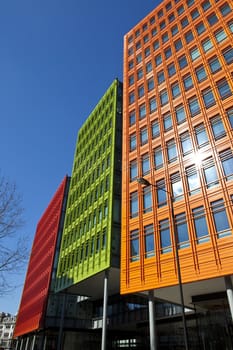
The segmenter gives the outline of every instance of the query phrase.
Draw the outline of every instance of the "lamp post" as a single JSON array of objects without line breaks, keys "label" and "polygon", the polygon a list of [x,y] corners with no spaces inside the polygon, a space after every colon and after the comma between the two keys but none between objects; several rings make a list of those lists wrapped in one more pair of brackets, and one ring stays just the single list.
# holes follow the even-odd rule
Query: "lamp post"
[{"label": "lamp post", "polygon": [[137,182],[141,185],[148,186],[152,186],[165,192],[169,196],[171,212],[171,216],[173,229],[175,246],[175,256],[177,271],[178,281],[179,287],[180,301],[182,309],[182,319],[184,335],[185,349],[189,350],[188,337],[187,326],[185,314],[184,298],[182,280],[181,273],[179,256],[178,243],[178,234],[175,221],[174,209],[173,205],[173,201],[171,193],[163,188],[162,188],[150,183],[149,181],[142,177],[138,178],[137,177]]}]

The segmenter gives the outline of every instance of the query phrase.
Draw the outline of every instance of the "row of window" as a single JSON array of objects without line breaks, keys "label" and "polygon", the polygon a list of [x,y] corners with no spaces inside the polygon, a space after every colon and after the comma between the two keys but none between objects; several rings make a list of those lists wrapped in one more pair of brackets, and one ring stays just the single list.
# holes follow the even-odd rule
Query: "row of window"
[{"label": "row of window", "polygon": [[98,253],[106,248],[106,228],[104,228],[102,232],[98,232],[98,234],[92,237],[84,243],[82,244],[78,247],[71,253],[60,259],[59,263],[59,267],[58,276],[60,276],[66,272],[69,268],[71,268],[84,261],[88,258],[93,256],[93,255]]},{"label": "row of window", "polygon": [[[204,206],[200,206],[192,209],[192,215],[187,224],[187,216],[185,212],[175,215],[174,219],[177,232],[177,242],[179,250],[190,246],[191,236],[189,230],[191,226],[194,233],[195,231],[195,239],[198,244],[204,243],[210,241],[210,223],[206,222],[210,220],[215,228],[217,238],[222,238],[232,234],[225,206],[224,205],[223,198],[210,203],[211,217],[207,215]],[[130,260],[133,262],[139,260],[142,255],[146,258],[149,258],[155,255],[155,236],[159,238],[159,243],[160,249],[159,253],[164,254],[172,252],[172,232],[170,220],[168,218],[159,221],[158,230],[158,234],[152,224],[144,226],[143,233],[143,246],[140,248],[140,233],[139,228],[130,232]]]},{"label": "row of window", "polygon": [[[176,74],[176,67],[174,63],[169,64],[167,67],[167,73],[163,70],[159,71],[156,75],[156,79],[153,77],[149,78],[146,83],[146,87],[143,83],[138,86],[137,91],[132,90],[129,94],[129,105],[133,104],[145,95],[145,93],[155,90],[155,85],[159,86],[161,84],[166,80]],[[194,83],[191,72],[182,77],[182,82],[183,86],[181,88],[178,80],[170,85],[170,92],[166,89],[158,91],[159,95],[158,99],[161,106],[163,106],[169,102],[169,92],[173,100],[181,95],[181,89],[187,91],[194,87]],[[223,79],[216,83],[218,92],[219,92],[221,98],[223,99],[229,96],[231,92],[229,85],[226,79]],[[208,64],[209,68],[211,74],[214,74],[222,69],[218,56],[213,56],[208,60]],[[202,64],[194,69],[195,75],[197,82],[201,82],[207,79],[208,74]],[[228,47],[222,52],[225,60],[228,65],[233,62],[233,47]],[[150,99],[150,109],[156,110],[157,108],[156,97]],[[144,105],[139,105],[139,118],[143,118],[143,108],[145,109]],[[183,64],[183,68],[188,65],[187,60],[185,56],[183,56],[184,61]],[[167,85],[170,83],[168,81]],[[151,107],[151,102],[153,104]]]},{"label": "row of window", "polygon": [[[152,139],[159,137],[161,132],[163,134],[173,128],[173,123],[171,113],[167,113],[163,116],[162,125],[162,131],[158,118],[151,122],[151,129],[150,131]],[[215,115],[209,119],[209,122],[214,140],[218,140],[226,135],[226,132],[220,115]],[[208,137],[204,124],[200,123],[194,127],[195,143],[200,149],[210,143]],[[130,151],[136,150],[137,146],[137,140],[141,142],[140,143],[140,147],[146,144],[150,138],[148,135],[148,129],[146,126],[140,129],[140,139],[138,140],[136,133],[130,135],[129,143]],[[189,133],[190,132],[186,131],[179,135],[179,139],[181,144],[181,151],[180,153],[184,156],[189,153],[193,151],[193,144]],[[181,105],[175,116],[178,123],[179,124],[185,120],[185,115],[184,110]],[[233,128],[233,109],[231,108],[226,111],[226,112],[231,128]],[[167,150],[170,148],[169,145],[174,144],[175,149],[177,148],[175,144],[175,140],[173,139],[167,142]]]},{"label": "row of window", "polygon": [[[174,61],[168,65],[166,70],[163,69],[157,72],[155,77],[150,77],[147,81],[146,86],[142,85],[138,85],[137,95],[140,99],[144,94],[145,87],[149,93],[154,87],[154,83],[155,84],[159,85],[166,81],[166,77],[169,78],[173,76],[177,73]],[[221,70],[222,66],[218,58],[215,54],[213,57],[209,58],[207,62],[209,67],[210,72],[213,74]],[[203,65],[196,67],[194,72],[198,82],[204,81],[207,77],[206,71]],[[233,62],[233,49],[230,45],[222,51],[223,58],[228,65]],[[182,77],[184,89],[187,90],[193,87],[193,83],[191,74]],[[196,46],[190,50],[190,54],[192,58],[192,61],[200,57],[200,52]],[[144,68],[139,68],[136,73],[136,79],[140,81],[144,74]],[[213,47],[211,41],[208,40],[202,43],[205,45],[205,49],[210,49]],[[134,85],[135,81],[135,74],[129,76],[129,86]],[[151,61],[146,64],[146,73],[152,72],[152,65]],[[165,52],[166,57],[171,57],[171,51],[170,46]],[[155,58],[157,62],[162,62],[161,54]],[[133,96],[130,95],[130,103],[134,103]]]},{"label": "row of window", "polygon": [[[198,36],[206,30],[205,25],[201,20],[195,27]],[[214,12],[207,17],[207,22],[212,25],[218,22],[218,18]],[[180,20],[181,31],[183,31],[185,27],[189,25],[189,21],[187,15]],[[187,44],[194,39],[192,31],[189,31],[183,35]],[[231,10],[229,4],[226,4],[220,8],[221,13],[224,15],[228,14]],[[196,8],[191,13],[191,23],[200,16],[198,9]],[[166,43],[169,39],[169,35],[167,31],[161,36],[162,44]],[[180,39],[175,41],[174,45],[176,52],[183,46]],[[177,24],[171,29],[172,37],[179,31]],[[159,40],[157,39],[152,45],[154,50],[159,49]],[[134,51],[134,47],[132,45],[127,52],[129,56],[133,55]],[[135,48],[136,51],[141,48],[141,41],[136,41]],[[149,40],[149,33],[143,37],[143,43],[146,44]],[[146,58],[149,54],[150,48],[149,46],[143,51]],[[160,23],[160,30],[164,29],[166,26],[164,21]],[[157,32],[156,28],[153,28],[152,35],[154,36]],[[174,15],[173,20],[176,19]]]},{"label": "row of window", "polygon": [[[172,22],[175,20],[176,16],[174,12],[172,12],[167,16],[167,22],[166,21],[166,20],[162,20],[159,24],[159,29],[161,30],[165,28],[167,23],[173,23]],[[228,2],[225,2],[218,8],[224,17],[227,14],[231,11],[231,9]],[[201,8],[204,12],[211,8],[211,4],[209,0],[204,0],[201,4]],[[198,8],[196,8],[191,11],[191,16],[193,20],[197,18],[199,16],[199,12]],[[185,8],[183,4],[177,8],[177,16],[179,16],[183,13],[185,12]],[[159,20],[163,17],[164,13],[164,9],[160,9],[157,14],[157,19]],[[170,11],[172,9],[172,5],[170,1],[165,5],[166,11]],[[194,0],[187,0],[186,3],[187,7],[188,7],[192,6],[195,2]],[[152,16],[149,21],[150,25],[153,25],[156,21],[155,16]],[[141,30],[137,29],[135,33],[135,41],[141,34]],[[132,43],[134,39],[134,35],[130,35],[128,38],[128,44]],[[142,32],[145,32],[148,28],[148,24],[144,23],[142,27]],[[157,34],[157,29],[153,28],[151,32],[152,37],[153,36]],[[148,39],[149,41],[148,34],[143,37],[143,39],[144,43],[148,41]],[[175,4],[176,4],[181,0],[174,0]]]},{"label": "row of window", "polygon": [[[164,44],[170,40],[167,32],[162,35],[162,44],[160,49],[160,43],[158,39],[152,43],[152,47],[150,46],[146,47],[144,51],[144,56],[145,58],[150,56],[152,52],[157,50],[161,52],[161,47],[164,48],[163,55],[165,60],[166,60],[175,54],[171,51],[179,52],[183,48],[184,44],[188,44],[194,40],[194,36],[193,31],[189,30],[184,35],[184,41],[180,38],[174,41],[173,45],[173,49],[169,46],[165,48]],[[217,44],[217,45],[224,40],[227,36],[227,34],[223,28],[219,28],[213,33]],[[207,37],[201,41],[204,55],[213,45],[213,42]],[[129,70],[134,67],[134,63],[138,64],[142,62],[143,58],[142,52],[135,56],[136,60],[132,59],[129,61],[128,66]],[[198,36],[205,32],[206,28],[203,22],[201,20],[195,27]],[[156,55],[154,61],[157,68],[162,62],[162,53]],[[231,20],[228,24],[229,29],[232,34],[233,31],[233,21]],[[195,56],[195,51],[190,50],[190,56],[192,60],[196,59]]]},{"label": "row of window", "polygon": [[[186,188],[189,195],[200,193],[202,188],[201,184],[202,180],[207,188],[212,188],[220,183],[217,169],[213,157],[211,156],[201,161],[201,170],[198,170],[195,165],[185,168],[185,175],[182,180],[179,171],[170,175],[171,191],[172,200],[177,201],[184,198],[184,188]],[[233,155],[231,149],[227,149],[219,153],[219,162],[221,165],[223,174],[226,181],[233,179]],[[156,182],[155,190],[156,188],[156,204],[159,208],[167,204],[167,196],[169,192],[166,188],[165,179],[161,179]],[[143,212],[146,213],[152,211],[153,207],[152,202],[152,187],[143,187]],[[137,191],[130,194],[130,216],[133,218],[139,215],[139,196]],[[149,158],[141,159],[146,163],[142,163],[142,172],[145,171],[145,166],[148,169]],[[131,168],[131,174],[136,174],[137,168],[135,171],[136,163],[132,164],[135,168]],[[155,153],[155,161],[160,161],[161,158],[157,158],[159,153]]]}]

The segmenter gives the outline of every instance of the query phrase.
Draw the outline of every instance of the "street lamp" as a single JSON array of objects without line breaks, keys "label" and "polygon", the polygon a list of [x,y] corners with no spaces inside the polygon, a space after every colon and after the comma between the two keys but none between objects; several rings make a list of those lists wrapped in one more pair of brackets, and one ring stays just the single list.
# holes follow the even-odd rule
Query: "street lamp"
[{"label": "street lamp", "polygon": [[142,177],[138,177],[140,178],[137,178],[137,182],[141,185],[148,186],[152,186],[165,192],[168,194],[170,200],[171,216],[173,229],[175,246],[175,254],[178,279],[180,297],[180,301],[182,309],[182,320],[184,333],[185,349],[189,350],[188,337],[187,326],[185,314],[184,298],[182,280],[181,273],[179,256],[178,241],[178,234],[175,221],[174,209],[173,204],[173,200],[171,192],[165,190],[165,189],[150,183],[149,181]]}]

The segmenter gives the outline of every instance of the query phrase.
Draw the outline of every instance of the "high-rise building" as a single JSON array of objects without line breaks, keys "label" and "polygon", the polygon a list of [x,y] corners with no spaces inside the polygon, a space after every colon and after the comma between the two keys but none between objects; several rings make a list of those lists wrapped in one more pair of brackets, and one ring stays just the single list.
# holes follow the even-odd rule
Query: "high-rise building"
[{"label": "high-rise building", "polygon": [[38,223],[32,248],[29,262],[19,309],[14,330],[14,336],[19,338],[22,349],[27,348],[30,342],[35,345],[36,337],[40,330],[46,327],[47,305],[49,300],[50,294],[54,289],[54,281],[56,274],[57,262],[62,230],[63,226],[65,210],[69,185],[69,179],[66,175],[60,185]]},{"label": "high-rise building", "polygon": [[124,36],[124,71],[123,150],[121,273],[121,290],[122,294],[156,290],[156,296],[180,303],[181,298],[176,285],[182,285],[185,305],[192,307],[210,298],[210,294],[228,291],[233,316],[232,290],[233,258],[233,102],[233,5],[231,1],[219,0],[165,0]]},{"label": "high-rise building", "polygon": [[111,268],[109,278],[113,289],[119,290],[119,251],[120,237],[121,177],[121,161],[122,99],[122,84],[116,79],[100,100],[79,131],[74,159],[69,193],[57,273],[56,289],[57,291],[69,288],[69,292],[74,292],[80,295],[91,296],[103,296],[103,288],[102,284],[104,271]]}]

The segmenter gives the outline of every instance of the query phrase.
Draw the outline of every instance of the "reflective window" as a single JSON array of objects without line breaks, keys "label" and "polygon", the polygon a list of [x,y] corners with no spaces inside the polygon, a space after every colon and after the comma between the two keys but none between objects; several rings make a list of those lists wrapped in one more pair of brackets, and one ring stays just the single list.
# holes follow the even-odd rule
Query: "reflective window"
[{"label": "reflective window", "polygon": [[203,205],[192,210],[193,219],[194,223],[195,231],[197,242],[198,243],[203,243],[209,241],[209,235],[208,228],[206,220],[206,216]]},{"label": "reflective window", "polygon": [[144,227],[144,233],[145,251],[145,257],[147,258],[151,257],[155,255],[154,238],[154,231],[153,224],[152,224]]},{"label": "reflective window", "polygon": [[164,91],[160,92],[160,101],[162,106],[168,103],[168,94],[166,90],[162,90]]},{"label": "reflective window", "polygon": [[187,60],[185,56],[182,56],[178,58],[178,61],[180,69],[182,69],[186,67],[187,65]]},{"label": "reflective window", "polygon": [[231,12],[231,8],[229,4],[230,3],[225,2],[222,6],[219,7],[221,8],[219,8],[221,12],[222,16],[226,16],[227,14]]},{"label": "reflective window", "polygon": [[233,61],[233,49],[232,47],[228,47],[222,51],[223,56],[227,64],[231,64]]},{"label": "reflective window", "polygon": [[200,14],[197,8],[195,9],[191,12],[191,16],[193,20],[194,20],[200,16]]},{"label": "reflective window", "polygon": [[159,221],[160,240],[161,244],[161,252],[163,253],[167,253],[172,251],[171,243],[170,230],[169,220],[167,219]]},{"label": "reflective window", "polygon": [[227,36],[224,30],[225,29],[220,28],[222,29],[219,29],[219,30],[215,32],[215,37],[217,42],[220,43],[227,38]]},{"label": "reflective window", "polygon": [[198,114],[200,113],[200,108],[198,100],[196,97],[194,97],[190,99],[189,98],[188,102],[190,113],[192,117],[193,117]]},{"label": "reflective window", "polygon": [[173,139],[167,142],[167,148],[168,160],[170,163],[176,161],[177,157],[177,150],[176,145],[174,140]]},{"label": "reflective window", "polygon": [[146,65],[146,72],[149,73],[152,69],[152,63],[150,62],[149,61]]},{"label": "reflective window", "polygon": [[141,145],[143,145],[147,143],[148,141],[148,132],[146,126],[144,129],[143,127],[140,131],[140,139]]},{"label": "reflective window", "polygon": [[172,129],[172,120],[171,115],[169,112],[167,115],[166,113],[163,117],[164,130],[167,131]]},{"label": "reflective window", "polygon": [[132,104],[135,100],[135,96],[134,92],[131,92],[129,95],[129,103]]},{"label": "reflective window", "polygon": [[213,187],[217,185],[218,185],[219,182],[216,168],[212,157],[210,157],[202,162],[205,179],[205,180],[207,188]]},{"label": "reflective window", "polygon": [[216,116],[210,119],[211,127],[215,140],[217,140],[225,136],[226,134],[222,121],[220,117],[221,116]]},{"label": "reflective window", "polygon": [[182,183],[179,172],[176,173],[171,175],[172,191],[173,196],[173,200],[175,201],[179,200],[183,198],[183,188]]},{"label": "reflective window", "polygon": [[233,178],[233,157],[231,149],[228,149],[223,151],[219,154],[222,166],[226,180],[232,180]]},{"label": "reflective window", "polygon": [[190,153],[191,151],[192,153],[193,147],[192,142],[190,136],[188,132],[186,132],[182,134],[181,133],[180,137],[182,149],[183,155],[184,156]]},{"label": "reflective window", "polygon": [[150,171],[150,159],[148,154],[146,154],[142,156],[142,174],[145,175],[149,173]]},{"label": "reflective window", "polygon": [[164,52],[166,59],[167,59],[172,56],[172,52],[171,47],[167,47],[169,48],[166,48]]},{"label": "reflective window", "polygon": [[146,115],[146,108],[145,104],[141,105],[139,107],[139,119],[143,119]]},{"label": "reflective window", "polygon": [[212,88],[208,88],[203,91],[202,92],[202,96],[206,109],[210,108],[211,107],[216,104],[215,99],[213,93],[211,89]]},{"label": "reflective window", "polygon": [[176,74],[176,69],[174,63],[172,63],[167,66],[168,72],[169,77],[174,76],[172,75]]},{"label": "reflective window", "polygon": [[138,87],[138,97],[140,98],[144,96],[144,86],[142,85]]},{"label": "reflective window", "polygon": [[191,30],[186,33],[185,34],[185,40],[187,44],[191,42],[194,38],[192,31]]},{"label": "reflective window", "polygon": [[205,32],[206,29],[204,24],[202,21],[195,26],[195,27],[198,35],[203,34],[201,33]]},{"label": "reflective window", "polygon": [[133,124],[135,124],[136,120],[136,116],[135,111],[131,111],[129,115],[129,123],[131,127]]},{"label": "reflective window", "polygon": [[200,192],[200,184],[199,177],[196,170],[195,166],[191,166],[191,167],[186,168],[186,176],[188,184],[189,192],[190,195],[196,194],[196,193]]},{"label": "reflective window", "polygon": [[195,71],[198,81],[199,82],[200,82],[206,79],[207,77],[205,69],[203,66],[200,66],[196,68]]},{"label": "reflective window", "polygon": [[217,82],[217,88],[221,98],[224,99],[232,95],[232,93],[229,85],[227,80],[225,79],[220,80],[222,81]]},{"label": "reflective window", "polygon": [[136,134],[132,134],[131,136],[130,134],[130,151],[131,151],[135,150],[137,145],[136,138]]},{"label": "reflective window", "polygon": [[181,92],[180,91],[179,83],[177,82],[175,82],[175,83],[171,85],[172,97],[175,98],[179,96]]},{"label": "reflective window", "polygon": [[148,213],[148,212],[152,211],[152,199],[151,190],[151,186],[148,186],[143,188],[143,211],[144,213]]},{"label": "reflective window", "polygon": [[165,78],[164,71],[161,71],[157,73],[157,77],[158,83],[159,84],[163,83],[165,80]]},{"label": "reflective window", "polygon": [[219,60],[219,59],[216,56],[212,57],[212,58],[208,60],[209,68],[210,66],[211,73],[215,73],[219,71],[220,69],[221,71],[221,66]]},{"label": "reflective window", "polygon": [[140,80],[143,76],[143,69],[139,69],[137,72],[137,79]]},{"label": "reflective window", "polygon": [[138,175],[138,169],[137,160],[134,160],[130,162],[130,181],[133,181],[137,179]]},{"label": "reflective window", "polygon": [[158,121],[156,118],[156,120],[152,122],[151,127],[152,133],[152,137],[155,138],[159,136],[160,134],[160,126]]},{"label": "reflective window", "polygon": [[178,51],[183,47],[181,39],[179,39],[175,41],[174,46],[175,46],[175,50]]},{"label": "reflective window", "polygon": [[189,241],[188,229],[187,224],[185,212],[175,216],[175,218],[176,224],[178,245],[180,249],[184,248],[189,247],[190,244]]},{"label": "reflective window", "polygon": [[195,128],[195,133],[198,145],[200,148],[208,144],[209,142],[207,134],[205,129],[204,124],[201,124],[196,127]]},{"label": "reflective window", "polygon": [[137,192],[133,192],[132,194],[131,192],[130,199],[130,214],[132,218],[137,216],[138,214],[138,194]]},{"label": "reflective window", "polygon": [[190,74],[186,75],[184,78],[183,76],[183,81],[184,87],[186,91],[193,87],[193,82],[192,78]]},{"label": "reflective window", "polygon": [[195,47],[190,50],[190,54],[192,61],[193,61],[200,57],[200,52],[198,48],[196,47]]},{"label": "reflective window", "polygon": [[210,1],[209,0],[205,0],[201,5],[203,10],[206,11],[211,7]]},{"label": "reflective window", "polygon": [[218,18],[216,14],[214,13],[210,14],[207,18],[207,20],[210,26],[211,26],[217,23],[218,22]]},{"label": "reflective window", "polygon": [[202,41],[201,45],[202,43],[202,47],[204,51],[205,52],[209,51],[212,47],[213,49],[213,44],[209,38],[205,39],[204,41]]},{"label": "reflective window", "polygon": [[231,231],[228,219],[224,205],[223,199],[220,199],[211,203],[211,207],[214,221],[215,227],[218,237],[219,238],[231,235]]},{"label": "reflective window", "polygon": [[181,105],[177,106],[175,109],[176,119],[178,124],[179,124],[183,123],[186,119],[185,111],[183,106]]},{"label": "reflective window", "polygon": [[233,129],[233,108],[231,108],[226,111],[227,115],[228,118],[231,126]]},{"label": "reflective window", "polygon": [[149,100],[149,105],[150,113],[152,113],[157,110],[157,106],[156,97],[155,99],[154,97]]},{"label": "reflective window", "polygon": [[147,82],[148,91],[151,91],[154,87],[154,79],[152,78],[150,78]]},{"label": "reflective window", "polygon": [[157,199],[158,207],[161,207],[167,204],[167,195],[166,191],[165,182],[164,180],[160,180],[156,182],[156,189]]},{"label": "reflective window", "polygon": [[131,255],[130,258],[131,262],[133,262],[139,260],[139,253],[140,255],[139,248],[139,231],[138,229],[130,232],[130,251]]},{"label": "reflective window", "polygon": [[154,151],[154,163],[155,169],[159,169],[159,168],[163,167],[163,156],[161,146],[157,147]]}]

